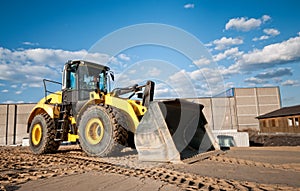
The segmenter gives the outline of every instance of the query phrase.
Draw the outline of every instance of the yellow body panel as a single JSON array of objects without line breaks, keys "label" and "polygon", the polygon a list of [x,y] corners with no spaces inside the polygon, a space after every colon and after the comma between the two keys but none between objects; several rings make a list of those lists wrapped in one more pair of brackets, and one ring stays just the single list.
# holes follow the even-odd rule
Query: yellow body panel
[{"label": "yellow body panel", "polygon": [[[36,105],[32,110],[28,119],[28,129],[29,131],[29,127],[34,117],[39,114],[44,113],[46,112],[52,119],[58,117],[59,113],[58,107],[54,105],[61,103],[62,98],[61,93],[60,91],[53,94],[48,95],[47,98],[42,98]],[[51,101],[48,103],[47,104],[45,103],[46,99]]]},{"label": "yellow body panel", "polygon": [[134,129],[136,129],[139,124],[139,121],[138,116],[141,115],[146,112],[146,107],[139,105],[133,100],[124,99],[116,97],[110,96],[111,95],[106,95],[105,98],[105,104],[113,106],[124,111],[125,112],[130,116],[132,120],[134,125]]},{"label": "yellow body panel", "polygon": [[50,100],[50,104],[61,103],[62,101],[62,92],[60,91],[58,91],[54,93],[49,95],[48,96],[41,99],[38,103],[44,103],[47,101],[45,100]]},{"label": "yellow body panel", "polygon": [[[71,142],[77,142],[77,141],[79,138],[80,137],[76,134],[74,134],[68,133],[68,141]],[[76,121],[74,117],[69,117],[69,119],[72,125],[76,125]]]},{"label": "yellow body panel", "polygon": [[79,138],[79,136],[77,135],[72,134],[68,133],[68,141],[71,142],[76,142]]},{"label": "yellow body panel", "polygon": [[52,105],[41,103],[37,103],[37,104],[32,110],[28,119],[28,129],[29,131],[29,127],[34,117],[39,114],[47,112],[46,113],[52,118],[53,118],[59,114],[55,111],[58,111],[57,107],[56,110],[54,105]]},{"label": "yellow body panel", "polygon": [[76,121],[74,117],[69,117],[69,121],[70,120],[72,125],[76,124]]},{"label": "yellow body panel", "polygon": [[[110,94],[99,94],[93,91],[94,92],[90,92],[90,101],[86,105],[103,103],[107,104],[117,108],[128,114],[132,121],[134,127],[130,128],[134,133],[139,123],[139,117],[144,115],[147,110],[147,108],[141,104],[141,102],[137,100],[133,100],[111,96]],[[60,104],[62,101],[62,94],[60,91],[53,94],[48,95],[46,98],[42,98],[33,109],[29,117],[28,122],[28,131],[33,118],[37,115],[41,113],[46,113],[53,119],[59,117],[59,107],[55,104]],[[68,141],[74,142],[78,139],[78,135],[68,133]],[[69,119],[72,125],[77,125],[75,117],[70,116]],[[85,111],[81,111],[77,114],[81,114]],[[84,110],[88,107],[83,107],[82,110]],[[45,101],[49,101],[46,104]]]},{"label": "yellow body panel", "polygon": [[141,102],[136,100],[127,100],[128,103],[132,106],[134,110],[136,115],[138,116],[142,116],[146,113],[147,109],[145,106],[143,106]]}]

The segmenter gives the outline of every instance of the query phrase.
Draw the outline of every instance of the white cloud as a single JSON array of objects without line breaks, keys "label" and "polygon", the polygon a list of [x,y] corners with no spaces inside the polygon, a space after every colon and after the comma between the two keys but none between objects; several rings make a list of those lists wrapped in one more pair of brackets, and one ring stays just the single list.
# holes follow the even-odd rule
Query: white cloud
[{"label": "white cloud", "polygon": [[214,60],[215,61],[217,62],[226,58],[229,59],[233,57],[234,57],[234,58],[239,56],[243,54],[243,52],[240,52],[238,48],[239,47],[236,47],[229,49],[223,52],[213,56]]},{"label": "white cloud", "polygon": [[35,43],[27,41],[21,43],[24,45],[33,46],[38,46],[39,44],[40,43]]},{"label": "white cloud", "polygon": [[130,57],[125,54],[120,54],[119,53],[118,58],[125,61],[130,61]]},{"label": "white cloud", "polygon": [[268,82],[265,80],[253,77],[251,77],[246,79],[245,78],[244,82],[252,84],[256,84],[254,85],[259,84],[263,84]]},{"label": "white cloud", "polygon": [[219,70],[223,77],[225,78],[232,75],[236,74],[240,74],[242,72],[237,69],[239,68],[234,68],[231,66],[227,68],[223,66],[220,65],[219,68]]},{"label": "white cloud", "polygon": [[9,90],[5,89],[0,92],[5,93],[9,92]]},{"label": "white cloud", "polygon": [[7,104],[21,103],[24,103],[24,101],[16,101],[8,100],[2,103]]},{"label": "white cloud", "polygon": [[243,39],[238,38],[234,38],[230,37],[231,38],[223,37],[221,39],[217,39],[212,42],[216,47],[214,48],[217,50],[221,50],[226,49],[226,48],[234,45],[238,45],[243,44]]},{"label": "white cloud", "polygon": [[263,18],[254,19],[256,18],[251,18],[249,19],[245,17],[235,18],[231,19],[226,23],[225,28],[226,30],[233,29],[240,31],[249,31],[256,28],[260,27],[262,23],[263,23],[271,19],[271,17],[267,15],[265,15],[261,17]]},{"label": "white cloud", "polygon": [[158,76],[161,74],[161,70],[155,67],[154,66],[151,70],[150,68],[149,75],[149,76],[153,77]]},{"label": "white cloud", "polygon": [[208,65],[212,63],[212,60],[208,59],[208,58],[203,57],[197,60],[193,61],[193,63],[199,67],[201,66]]},{"label": "white cloud", "polygon": [[236,63],[228,68],[230,70],[236,71],[243,70],[253,70],[272,67],[276,65],[283,64],[295,61],[299,61],[300,59],[300,36],[296,36],[298,37],[294,37],[282,42],[269,45],[266,46],[262,49],[254,49],[253,51],[246,53],[239,57],[239,58]]},{"label": "white cloud", "polygon": [[228,82],[226,83],[225,84],[225,88],[227,89],[235,87],[235,83],[233,82]]},{"label": "white cloud", "polygon": [[155,85],[155,97],[158,98],[164,98],[168,97],[168,98],[172,97],[176,97],[176,93],[173,88],[168,86],[167,84],[163,83],[159,83]]},{"label": "white cloud", "polygon": [[274,69],[264,72],[257,74],[255,77],[262,79],[277,78],[278,80],[278,77],[285,76],[292,76],[293,74],[292,69],[290,68],[278,68]]},{"label": "white cloud", "polygon": [[261,24],[262,23],[260,19],[253,19],[255,18],[248,19],[244,17],[240,17],[242,18],[238,18],[230,19],[228,23],[226,23],[225,28],[226,30],[233,29],[244,31],[248,31],[255,28],[259,27]]},{"label": "white cloud", "polygon": [[270,38],[270,37],[274,37],[280,34],[280,32],[276,29],[271,28],[269,29],[264,29],[263,32],[268,35],[262,35],[262,36],[258,38],[256,37],[252,39],[253,41],[266,40]]},{"label": "white cloud", "polygon": [[223,91],[225,91],[225,83],[223,79],[222,72],[222,71],[217,68],[211,67],[213,68],[201,68],[188,73],[189,76],[195,85],[196,91],[199,95],[204,96],[210,96],[215,95]]},{"label": "white cloud", "polygon": [[42,81],[34,83],[31,83],[27,86],[29,87],[35,88],[42,87]]},{"label": "white cloud", "polygon": [[[203,68],[190,72],[188,72],[184,70],[181,70],[170,76],[166,82],[168,83],[177,97],[186,97],[184,98],[191,97],[196,97],[200,95],[205,96],[207,95],[208,91],[209,90],[199,87],[199,83],[200,85],[204,84],[207,85],[207,82],[202,72]],[[208,85],[206,88],[209,87]]]},{"label": "white cloud", "polygon": [[279,35],[280,33],[280,31],[276,29],[272,28],[268,28],[270,29],[264,29],[263,32],[268,35],[275,36]]},{"label": "white cloud", "polygon": [[110,57],[107,55],[98,53],[94,53],[90,54],[85,50],[73,51],[69,51],[57,49],[44,49],[40,48],[21,50],[12,50],[0,47],[0,80],[10,81],[12,83],[21,83],[27,84],[27,87],[38,87],[42,86],[42,78],[48,78],[60,81],[62,68],[65,62],[69,60],[84,59],[97,62],[101,64],[108,62]]},{"label": "white cloud", "polygon": [[21,94],[23,92],[21,91],[16,91],[15,94]]},{"label": "white cloud", "polygon": [[263,15],[262,17],[262,21],[265,22],[271,19],[272,18],[268,15]]},{"label": "white cloud", "polygon": [[194,4],[190,3],[186,4],[184,6],[185,9],[192,9],[196,6]]},{"label": "white cloud", "polygon": [[283,82],[280,84],[283,86],[299,86],[300,84],[298,80],[287,80]]},{"label": "white cloud", "polygon": [[270,38],[270,36],[264,35],[262,35],[262,36],[258,38],[256,37],[251,40],[256,41],[266,40]]},{"label": "white cloud", "polygon": [[204,46],[209,47],[213,46],[214,45],[210,42],[205,44],[204,45]]},{"label": "white cloud", "polygon": [[135,74],[136,74],[137,70],[133,69],[130,69],[130,71],[129,69],[127,73],[132,75]]},{"label": "white cloud", "polygon": [[10,100],[6,100],[8,101],[3,102],[3,104],[10,104],[15,103],[17,102]]},{"label": "white cloud", "polygon": [[[116,79],[114,87],[122,87],[127,86],[130,84],[139,84],[147,79],[156,81],[155,90],[155,98],[186,97],[210,96],[220,92],[220,91],[224,90],[224,83],[221,75],[217,68],[203,68],[193,67],[194,71],[187,71],[183,69],[169,67],[170,65],[164,67],[163,63],[155,65],[155,62],[151,61],[152,64],[148,64],[138,65],[138,64],[131,68],[126,70],[122,73],[116,75]],[[205,65],[205,67],[211,67],[214,65]],[[134,74],[133,76],[131,73],[132,69]]]}]

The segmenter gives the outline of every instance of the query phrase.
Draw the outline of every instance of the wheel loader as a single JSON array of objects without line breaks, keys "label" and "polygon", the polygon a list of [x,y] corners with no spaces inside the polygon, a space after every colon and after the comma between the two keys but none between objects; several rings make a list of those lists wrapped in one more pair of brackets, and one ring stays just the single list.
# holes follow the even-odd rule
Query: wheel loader
[{"label": "wheel loader", "polygon": [[[28,123],[27,130],[29,134],[29,142],[30,148],[34,154],[43,154],[56,152],[63,141],[77,142],[85,153],[91,156],[95,156],[104,157],[113,155],[117,153],[124,147],[132,147],[137,149],[139,159],[143,161],[150,161],[173,162],[179,161],[182,157],[182,153],[188,149],[198,152],[206,151],[217,146],[209,129],[206,125],[206,120],[202,112],[203,106],[201,105],[177,99],[160,101],[153,101],[155,82],[149,81],[142,85],[133,85],[123,88],[116,88],[110,91],[110,82],[114,80],[114,76],[109,67],[94,63],[82,60],[75,60],[67,62],[64,66],[62,76],[62,83],[44,79],[45,97],[40,100],[33,109],[28,119]],[[47,83],[56,83],[62,86],[60,91],[49,91],[46,86]]]}]

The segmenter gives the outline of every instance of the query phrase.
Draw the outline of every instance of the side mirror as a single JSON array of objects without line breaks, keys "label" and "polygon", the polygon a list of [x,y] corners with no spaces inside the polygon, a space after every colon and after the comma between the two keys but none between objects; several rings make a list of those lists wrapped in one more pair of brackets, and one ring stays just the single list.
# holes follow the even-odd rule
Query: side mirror
[{"label": "side mirror", "polygon": [[113,82],[114,80],[114,73],[112,72],[110,72],[110,75]]}]

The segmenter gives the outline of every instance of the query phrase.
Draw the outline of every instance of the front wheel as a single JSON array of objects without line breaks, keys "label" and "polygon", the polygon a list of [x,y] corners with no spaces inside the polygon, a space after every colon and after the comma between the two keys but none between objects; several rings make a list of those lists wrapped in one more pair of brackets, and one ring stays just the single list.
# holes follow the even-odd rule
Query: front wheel
[{"label": "front wheel", "polygon": [[93,156],[99,156],[101,157],[114,155],[118,153],[126,141],[128,137],[127,132],[122,126],[118,124],[116,117],[116,111],[112,107],[105,105],[101,106],[95,105],[97,106],[92,106],[87,109],[83,114],[80,121],[78,131],[80,144],[82,148],[88,155]]},{"label": "front wheel", "polygon": [[59,148],[60,144],[60,142],[59,141],[55,141],[55,133],[56,131],[53,119],[48,115],[48,114],[45,113],[37,115],[33,118],[29,131],[30,140],[29,142],[30,148],[34,154],[42,154],[51,153],[55,151]]}]

